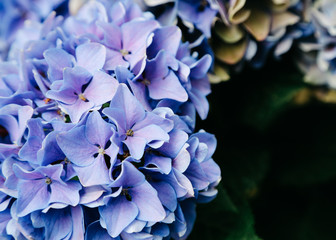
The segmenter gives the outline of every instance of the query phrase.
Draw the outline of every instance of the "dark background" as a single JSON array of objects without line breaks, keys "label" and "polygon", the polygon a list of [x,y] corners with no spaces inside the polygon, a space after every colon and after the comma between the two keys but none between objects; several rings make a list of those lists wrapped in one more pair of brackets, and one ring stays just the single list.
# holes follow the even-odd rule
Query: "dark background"
[{"label": "dark background", "polygon": [[222,177],[217,198],[209,204],[199,204],[197,208],[197,218],[193,232],[188,239],[222,240],[323,240],[336,239],[336,160],[336,101],[325,96],[334,95],[333,91],[305,84],[302,76],[293,63],[291,56],[285,56],[281,61],[268,61],[265,67],[259,70],[254,70],[246,66],[241,74],[233,74],[231,80],[212,86],[212,92],[209,96],[210,110],[208,117],[205,121],[198,120],[196,126],[216,135],[219,144],[213,158],[221,166]]}]

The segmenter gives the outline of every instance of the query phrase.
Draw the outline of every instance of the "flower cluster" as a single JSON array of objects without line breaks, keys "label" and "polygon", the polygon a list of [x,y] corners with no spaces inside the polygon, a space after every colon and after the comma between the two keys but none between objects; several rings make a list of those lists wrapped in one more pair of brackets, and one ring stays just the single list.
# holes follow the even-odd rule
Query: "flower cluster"
[{"label": "flower cluster", "polygon": [[255,2],[242,0],[232,1],[223,1],[219,1],[221,17],[214,25],[214,33],[212,41],[213,49],[218,60],[215,69],[215,73],[220,73],[220,70],[227,65],[233,65],[240,69],[242,64],[247,63],[255,68],[259,68],[263,66],[268,56],[272,53],[277,58],[288,51],[291,47],[294,39],[301,37],[305,34],[302,30],[301,22],[303,18],[302,13],[302,2],[286,0],[282,1],[267,0],[257,5]]},{"label": "flower cluster", "polygon": [[196,115],[203,119],[207,117],[209,106],[206,97],[211,91],[207,75],[213,59],[208,55],[199,58],[190,52],[189,42],[182,43],[181,29],[175,26],[162,27],[150,12],[144,12],[131,0],[118,1],[91,1],[81,7],[76,15],[63,18],[52,12],[43,23],[31,21],[19,30],[10,48],[7,60],[0,64],[0,239],[7,239],[154,239],[185,239],[191,231],[195,218],[195,207],[197,202],[208,202],[216,196],[216,187],[220,180],[220,169],[212,158],[216,145],[215,136],[204,131],[194,132]]},{"label": "flower cluster", "polygon": [[335,41],[335,1],[331,0],[300,1],[294,0],[268,0],[260,2],[241,0],[207,0],[203,1],[173,0],[154,1],[150,0],[137,0],[143,3],[144,8],[154,13],[163,24],[168,25],[176,24],[186,29],[183,33],[185,38],[192,42],[195,49],[202,54],[207,53],[211,54],[216,60],[211,68],[210,81],[214,83],[230,79],[230,71],[240,72],[246,64],[254,68],[259,68],[263,67],[268,58],[272,56],[277,59],[291,50],[295,46],[293,53],[299,66],[305,75],[305,81],[315,84],[324,85],[334,88],[336,87],[335,66]]},{"label": "flower cluster", "polygon": [[[209,38],[210,48],[205,41],[200,41],[201,38],[196,34],[192,34],[192,37],[198,36],[195,45],[200,44],[204,51],[212,52],[216,59],[212,69],[211,82],[217,82],[229,79],[229,70],[240,71],[245,63],[255,68],[259,68],[263,66],[268,56],[273,55],[276,59],[288,52],[292,48],[293,41],[310,35],[313,29],[310,23],[306,22],[308,5],[307,1],[285,0],[281,1],[269,0],[260,2],[241,0],[234,0],[198,1],[194,4],[195,1],[179,0],[173,1],[159,1],[143,0],[151,11],[161,13],[162,22],[167,23],[166,19],[179,19],[182,25],[189,29],[186,33],[198,31],[203,33],[203,39]],[[199,25],[200,21],[204,25]],[[165,11],[161,10],[164,6]],[[175,12],[175,18],[172,17]],[[155,10],[152,6],[156,6]]]},{"label": "flower cluster", "polygon": [[6,59],[9,48],[12,42],[16,37],[18,30],[22,28],[26,20],[34,21],[38,21],[43,20],[48,16],[51,11],[56,10],[58,14],[65,15],[67,14],[67,0],[36,0],[32,1],[26,0],[6,0],[0,2],[0,20],[1,24],[0,29],[0,60]]},{"label": "flower cluster", "polygon": [[218,12],[218,7],[214,0],[209,0],[166,0],[160,1],[150,0],[142,0],[145,5],[152,11],[158,15],[158,20],[162,23],[166,25],[170,25],[174,24],[177,18],[180,18],[184,25],[189,27],[192,30],[196,29],[201,32],[207,37],[211,37],[211,26],[214,19]]},{"label": "flower cluster", "polygon": [[315,1],[312,8],[310,8],[309,14],[314,30],[313,36],[301,42],[300,46],[301,54],[299,64],[305,75],[305,80],[314,84],[322,85],[326,85],[332,88],[336,88],[336,21],[335,17],[336,7],[336,2],[329,0],[322,0],[320,1]]}]

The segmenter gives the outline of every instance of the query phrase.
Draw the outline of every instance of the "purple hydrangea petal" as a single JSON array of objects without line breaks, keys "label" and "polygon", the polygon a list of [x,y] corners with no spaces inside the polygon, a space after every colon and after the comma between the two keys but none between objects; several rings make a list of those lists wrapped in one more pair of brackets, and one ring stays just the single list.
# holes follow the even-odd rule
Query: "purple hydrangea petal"
[{"label": "purple hydrangea petal", "polygon": [[188,178],[178,171],[174,170],[168,175],[164,181],[168,182],[174,189],[178,198],[185,197],[190,197],[194,196],[194,190],[192,185]]},{"label": "purple hydrangea petal", "polygon": [[155,29],[159,27],[158,22],[154,20],[149,20],[145,21],[134,21],[128,22],[122,25],[121,30],[122,28],[123,49],[132,53],[124,57],[130,63],[131,69],[142,59],[145,57],[147,44],[147,40],[149,36]]},{"label": "purple hydrangea petal", "polygon": [[[198,79],[197,78],[206,76],[206,75],[210,68],[212,63],[212,57],[208,54],[202,57],[202,58],[194,63],[190,66],[191,71],[190,73],[190,77],[194,78]],[[207,81],[203,81],[203,85],[204,83],[206,86],[206,90],[208,91],[210,87],[210,83]]]},{"label": "purple hydrangea petal", "polygon": [[207,156],[206,154],[205,159],[209,159],[214,153],[216,149],[217,143],[217,141],[214,135],[212,134],[207,133],[203,131],[199,131],[201,132],[196,133],[191,136],[189,141],[192,140],[192,137],[196,137],[200,142],[205,143],[208,149]]},{"label": "purple hydrangea petal", "polygon": [[18,139],[16,140],[19,144],[21,141],[19,138],[21,138],[24,133],[25,130],[27,126],[27,121],[32,117],[33,113],[33,108],[29,106],[23,106],[19,108],[18,113],[18,127],[19,125],[18,134]]},{"label": "purple hydrangea petal", "polygon": [[[112,120],[114,120],[118,128],[118,132],[125,132],[133,126],[137,122],[142,120],[145,116],[145,112],[142,106],[133,95],[125,84],[120,84],[115,95],[110,103],[110,107],[103,110],[103,113],[108,116]],[[125,123],[122,125],[120,124]],[[119,111],[124,111],[122,112]]]},{"label": "purple hydrangea petal", "polygon": [[112,187],[126,187],[124,188],[136,186],[143,183],[145,180],[145,176],[138,170],[129,162],[127,161],[123,161],[121,166],[122,166],[121,172],[119,176],[109,185]]},{"label": "purple hydrangea petal", "polygon": [[145,158],[145,161],[144,168],[153,171],[157,171],[163,174],[169,174],[172,168],[172,161],[170,158],[161,156],[158,156],[154,154],[147,154]]},{"label": "purple hydrangea petal", "polygon": [[160,109],[156,108],[151,112],[146,112],[146,116],[144,120],[140,122],[136,123],[136,128],[139,129],[140,129],[148,125],[156,125],[163,129],[166,132],[170,132],[174,127],[174,122],[166,117],[166,116],[158,114],[159,110]]},{"label": "purple hydrangea petal", "polygon": [[73,67],[75,61],[74,57],[62,49],[61,49],[54,48],[46,50],[43,54],[43,55],[49,66],[48,73],[48,77],[53,81],[58,80],[62,80],[63,78],[63,72],[66,67]]},{"label": "purple hydrangea petal", "polygon": [[206,119],[207,115],[209,111],[209,103],[204,95],[200,92],[195,89],[191,90],[193,91],[189,91],[189,98],[196,108],[196,109],[202,120]]},{"label": "purple hydrangea petal", "polygon": [[46,97],[59,101],[66,104],[73,104],[77,101],[78,97],[75,96],[74,93],[75,92],[74,89],[68,88],[69,89],[60,90],[62,91],[57,91],[51,90],[46,93]]},{"label": "purple hydrangea petal", "polygon": [[38,149],[39,151],[42,146],[42,142],[44,137],[43,127],[40,119],[32,119],[28,121],[27,126],[28,124],[29,133],[27,141],[22,147],[19,152],[19,154],[20,158],[24,159],[33,163],[36,163],[37,159],[37,155]]},{"label": "purple hydrangea petal", "polygon": [[85,204],[93,202],[100,198],[106,190],[106,189],[101,186],[97,185],[94,186],[82,188],[82,189],[80,192],[80,204],[86,205]]},{"label": "purple hydrangea petal", "polygon": [[150,58],[154,58],[156,53],[162,50],[169,52],[172,56],[176,56],[179,47],[182,34],[181,30],[178,27],[174,26],[167,26],[169,27],[165,27],[158,29],[154,32],[154,36],[153,41],[149,48],[149,54]]},{"label": "purple hydrangea petal", "polygon": [[101,147],[104,148],[106,143],[107,143],[114,133],[112,129],[112,125],[104,121],[99,112],[95,111],[91,112],[87,119],[85,130],[85,135],[88,141],[93,145],[97,144]]},{"label": "purple hydrangea petal", "polygon": [[174,158],[176,157],[181,150],[184,145],[187,141],[189,136],[188,135],[188,134],[183,131],[179,130],[174,130],[169,133],[169,142],[163,144],[161,148],[160,146],[160,152],[161,152],[167,156]]},{"label": "purple hydrangea petal", "polygon": [[[69,213],[61,214],[59,215],[56,211],[56,215],[58,215],[57,219],[56,216],[46,217],[44,217],[44,223],[47,227],[46,236],[44,236],[48,239],[60,239],[68,237],[68,235],[71,231],[72,226],[71,221],[71,217],[70,219]],[[49,212],[53,212],[52,210]]]},{"label": "purple hydrangea petal", "polygon": [[178,206],[175,212],[175,220],[172,224],[171,227],[172,231],[172,237],[175,238],[180,238],[185,235],[185,234],[187,231],[187,225],[186,220],[181,208],[180,204],[178,204]]},{"label": "purple hydrangea petal", "polygon": [[[169,136],[166,131],[165,131],[160,127],[157,125],[152,124],[141,128],[139,129],[136,124],[133,129],[134,133],[134,137],[129,137],[128,139],[134,138],[135,137],[139,137],[145,139],[147,144],[152,147],[158,148],[158,147],[162,146],[163,143],[168,141],[169,140]],[[151,144],[155,139],[156,146],[151,146]]]},{"label": "purple hydrangea petal", "polygon": [[68,204],[72,206],[76,206],[79,202],[79,191],[82,187],[81,186],[78,182],[65,182],[67,183],[61,182],[62,183],[58,182],[55,181],[50,184],[51,192],[56,194],[51,194],[50,197],[49,201],[52,203],[61,203]]},{"label": "purple hydrangea petal", "polygon": [[137,137],[133,136],[134,137],[129,137],[125,140],[123,141],[126,145],[132,157],[136,159],[140,159],[143,155],[146,144],[147,144],[146,139],[145,139],[141,137]]},{"label": "purple hydrangea petal", "polygon": [[101,239],[108,240],[120,240],[120,238],[119,237],[113,238],[110,236],[106,230],[107,229],[103,229],[100,224],[99,221],[95,221],[88,226],[87,229],[85,236],[85,240],[103,240]]},{"label": "purple hydrangea petal", "polygon": [[104,68],[106,70],[114,70],[118,67],[123,67],[128,68],[129,66],[129,64],[124,58],[119,51],[111,50],[108,49],[107,52],[107,59],[105,63]]},{"label": "purple hydrangea petal", "polygon": [[92,78],[92,74],[84,68],[80,67],[81,66],[77,66],[73,68],[66,68],[64,71],[64,77],[63,88],[66,89],[73,89],[77,94],[81,93],[82,86],[87,84],[88,83],[89,83]]},{"label": "purple hydrangea petal", "polygon": [[17,190],[18,180],[20,179],[17,178],[13,169],[14,165],[20,166],[22,170],[23,169],[27,171],[32,169],[32,168],[27,162],[19,161],[16,157],[12,156],[5,159],[1,166],[2,168],[1,170],[4,177],[5,178],[4,187],[2,191],[13,197],[17,198]]},{"label": "purple hydrangea petal", "polygon": [[65,159],[65,156],[58,145],[57,140],[57,138],[58,132],[54,131],[50,133],[49,133],[44,140],[43,140],[41,149],[37,152],[37,161],[40,165],[45,166],[52,163]]},{"label": "purple hydrangea petal", "polygon": [[169,71],[168,75],[163,78],[155,79],[155,81],[151,81],[151,84],[148,86],[149,92],[150,97],[154,99],[162,99],[167,98],[175,100],[180,102],[184,102],[188,100],[188,95],[184,88],[182,86],[179,80],[175,74],[171,71]]},{"label": "purple hydrangea petal", "polygon": [[34,181],[34,184],[31,184],[31,182],[27,180],[20,182],[18,186],[19,190],[19,197],[17,201],[18,208],[17,206],[18,217],[19,216],[24,216],[32,212],[37,210],[42,209],[48,206],[49,198],[49,194],[47,188],[47,184],[45,183],[45,179],[40,179],[42,180],[38,180]]},{"label": "purple hydrangea petal", "polygon": [[171,185],[165,182],[161,181],[162,182],[151,182],[151,185],[157,190],[159,199],[162,203],[162,205],[166,207],[168,209],[173,212],[177,207],[177,197],[175,191]]},{"label": "purple hydrangea petal", "polygon": [[121,30],[119,27],[112,23],[98,22],[98,26],[102,28],[104,32],[104,37],[103,41],[104,45],[112,49],[122,49],[122,41]]},{"label": "purple hydrangea petal", "polygon": [[153,235],[163,237],[168,237],[170,233],[170,230],[168,225],[160,223],[157,224],[156,224],[152,227],[152,231],[151,231]]},{"label": "purple hydrangea petal", "polygon": [[[131,233],[137,232],[141,232],[144,228],[145,226],[146,228],[147,222],[145,221],[135,220],[126,228],[125,228],[124,232]],[[123,237],[123,233],[121,236]]]},{"label": "purple hydrangea petal", "polygon": [[[108,184],[111,182],[109,175],[109,172],[105,162],[104,157],[103,155],[99,154],[91,165],[80,167],[78,167],[74,166],[74,169],[77,174],[80,181],[83,186],[86,187],[97,185],[101,185]],[[94,169],[94,171],[91,170]]]},{"label": "purple hydrangea petal", "polygon": [[34,170],[34,172],[38,172],[42,174],[45,177],[49,177],[57,181],[61,181],[61,177],[63,170],[63,166],[58,164],[54,165],[51,165],[38,167],[38,168]]},{"label": "purple hydrangea petal", "polygon": [[210,183],[203,170],[200,166],[200,163],[197,161],[191,161],[191,162],[185,174],[191,182],[194,188],[198,190],[202,190],[209,186]]},{"label": "purple hydrangea petal", "polygon": [[154,110],[153,109],[148,100],[148,95],[145,84],[140,83],[136,81],[129,80],[128,83],[132,91],[140,103],[141,103],[145,110],[150,111]]},{"label": "purple hydrangea petal", "polygon": [[137,18],[143,17],[143,13],[140,7],[132,1],[127,0],[125,1],[118,2],[121,4],[113,4],[110,10],[110,14],[113,22],[119,25]]},{"label": "purple hydrangea petal", "polygon": [[173,159],[173,163],[172,166],[176,169],[181,172],[184,172],[188,167],[190,163],[191,159],[191,157],[189,151],[186,149],[190,146],[187,144],[185,144],[180,151],[177,156]]},{"label": "purple hydrangea petal", "polygon": [[85,230],[84,225],[84,216],[82,208],[79,206],[75,206],[77,207],[71,207],[72,223],[72,236],[71,234],[72,239],[82,239],[84,235]]},{"label": "purple hydrangea petal", "polygon": [[106,55],[106,50],[104,46],[100,44],[96,43],[88,43],[81,45],[76,48],[76,53],[77,65],[84,68],[93,75],[95,71],[102,69],[105,63]]},{"label": "purple hydrangea petal", "polygon": [[15,173],[16,177],[21,179],[28,180],[40,179],[44,178],[44,175],[41,173],[36,171],[32,172],[23,168],[19,165],[18,164],[14,164],[12,168],[13,172]]},{"label": "purple hydrangea petal", "polygon": [[221,177],[221,171],[218,165],[213,159],[210,159],[201,163],[201,166],[207,178],[210,183],[217,182]]},{"label": "purple hydrangea petal", "polygon": [[94,75],[88,87],[86,88],[84,92],[84,96],[90,101],[95,103],[95,105],[100,105],[109,101],[111,101],[117,90],[119,84],[117,80],[109,75],[101,71],[97,71]]},{"label": "purple hydrangea petal", "polygon": [[10,137],[12,142],[16,141],[19,137],[17,136],[19,135],[17,130],[18,128],[18,124],[14,116],[6,115],[0,115],[0,124],[5,128],[8,133]]},{"label": "purple hydrangea petal", "polygon": [[109,235],[115,238],[137,217],[139,211],[135,203],[129,201],[124,197],[117,197],[110,200],[106,206],[99,207],[99,212],[101,217],[101,221],[105,221],[107,232],[108,230]]},{"label": "purple hydrangea petal", "polygon": [[81,206],[75,207],[68,207],[61,209],[49,209],[46,213],[40,212],[35,212],[31,214],[32,223],[35,228],[44,228],[45,236],[46,239],[83,239],[84,233],[83,212]]},{"label": "purple hydrangea petal", "polygon": [[66,133],[60,133],[57,137],[57,142],[58,144],[69,160],[78,166],[87,166],[91,164],[94,160],[94,154],[98,152],[98,147],[92,145],[86,140],[85,131],[85,125],[80,127],[73,128],[73,129]]},{"label": "purple hydrangea petal", "polygon": [[188,0],[184,1],[185,0],[182,0],[178,1],[178,14],[182,19],[190,22],[194,24],[199,29],[203,32],[206,37],[210,37],[211,35],[211,25],[214,18],[218,11],[216,9],[212,9],[210,5],[205,7],[206,8],[200,8],[201,2],[202,1],[196,1],[195,3],[191,4]]},{"label": "purple hydrangea petal", "polygon": [[69,114],[71,121],[75,123],[79,122],[84,115],[91,109],[94,107],[94,103],[89,101],[87,102],[80,99],[76,99],[78,100],[73,105],[63,106],[68,114]]},{"label": "purple hydrangea petal", "polygon": [[187,227],[186,231],[183,237],[183,239],[186,239],[188,237],[192,230],[196,219],[196,205],[194,200],[192,199],[188,199],[186,200],[181,202],[180,205],[184,215]]}]

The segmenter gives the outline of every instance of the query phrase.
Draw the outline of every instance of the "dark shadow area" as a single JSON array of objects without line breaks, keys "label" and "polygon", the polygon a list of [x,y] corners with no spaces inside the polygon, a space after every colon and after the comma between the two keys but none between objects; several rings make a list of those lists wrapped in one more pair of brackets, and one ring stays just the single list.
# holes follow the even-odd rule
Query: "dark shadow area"
[{"label": "dark shadow area", "polygon": [[322,240],[336,239],[332,227],[336,225],[335,217],[336,213],[336,156],[336,105],[323,103],[313,99],[308,99],[302,102],[297,100],[299,92],[303,90],[311,91],[315,88],[302,82],[302,76],[293,64],[290,56],[285,56],[282,61],[271,61],[262,70],[245,69],[242,74],[233,74],[230,81],[212,86],[212,93],[209,97],[210,111],[207,120],[197,122],[198,129],[203,129],[216,135],[219,144],[213,158],[221,166],[222,176],[218,197],[211,203],[197,206],[198,215],[194,230],[188,239],[227,240],[255,240],[259,239],[270,240]]}]

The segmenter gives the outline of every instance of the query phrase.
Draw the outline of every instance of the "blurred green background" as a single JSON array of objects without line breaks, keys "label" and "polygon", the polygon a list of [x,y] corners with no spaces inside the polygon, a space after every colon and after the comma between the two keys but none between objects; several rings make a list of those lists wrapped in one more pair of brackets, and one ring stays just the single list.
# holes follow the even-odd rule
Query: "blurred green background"
[{"label": "blurred green background", "polygon": [[289,56],[285,56],[282,60],[269,62],[263,69],[253,70],[246,66],[242,74],[233,74],[230,81],[212,86],[212,93],[209,97],[210,111],[207,120],[203,121],[198,120],[197,127],[216,135],[219,144],[213,158],[221,166],[222,177],[217,198],[212,203],[197,206],[197,220],[189,240],[221,240],[323,240],[336,239],[336,164],[336,109],[335,92],[305,84],[302,80],[302,76],[292,62]]}]

